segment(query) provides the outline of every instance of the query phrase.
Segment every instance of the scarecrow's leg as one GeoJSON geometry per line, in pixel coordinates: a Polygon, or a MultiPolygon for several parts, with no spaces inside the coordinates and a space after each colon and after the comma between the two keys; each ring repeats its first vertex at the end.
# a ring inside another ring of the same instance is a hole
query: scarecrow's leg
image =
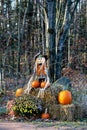
{"type": "Polygon", "coordinates": [[[50,83],[49,82],[49,77],[47,75],[47,82],[44,88],[41,88],[38,93],[37,97],[40,98],[44,98],[45,90],[48,86],[49,88],[50,83]]]}
{"type": "Polygon", "coordinates": [[[44,98],[44,94],[45,90],[43,88],[39,90],[37,97],[40,98],[44,98]]]}

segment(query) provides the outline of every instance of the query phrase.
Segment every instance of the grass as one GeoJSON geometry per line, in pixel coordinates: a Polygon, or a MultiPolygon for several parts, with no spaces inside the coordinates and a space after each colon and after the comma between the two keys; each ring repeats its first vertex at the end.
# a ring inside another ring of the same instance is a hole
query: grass
{"type": "Polygon", "coordinates": [[[86,130],[87,128],[87,120],[84,122],[79,121],[75,122],[71,122],[63,121],[64,122],[56,121],[40,121],[42,122],[38,121],[33,121],[32,124],[38,125],[36,126],[40,128],[43,127],[53,127],[59,129],[57,128],[61,128],[64,127],[65,129],[65,127],[75,129],[75,128],[79,129],[83,129],[86,130]]]}

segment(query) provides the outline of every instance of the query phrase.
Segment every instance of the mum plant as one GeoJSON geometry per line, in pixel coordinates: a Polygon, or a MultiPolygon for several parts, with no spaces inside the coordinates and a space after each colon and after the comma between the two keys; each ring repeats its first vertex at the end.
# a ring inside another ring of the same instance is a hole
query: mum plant
{"type": "Polygon", "coordinates": [[[40,115],[42,111],[42,104],[40,100],[33,96],[31,95],[25,94],[20,97],[15,98],[15,104],[13,106],[13,110],[19,115],[25,116],[29,118],[33,116],[35,116],[35,117],[40,115]]]}

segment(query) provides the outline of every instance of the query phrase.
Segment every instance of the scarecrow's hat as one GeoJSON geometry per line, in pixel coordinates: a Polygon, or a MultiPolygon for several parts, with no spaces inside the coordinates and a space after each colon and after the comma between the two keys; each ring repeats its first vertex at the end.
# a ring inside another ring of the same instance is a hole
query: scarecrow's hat
{"type": "Polygon", "coordinates": [[[41,52],[38,53],[34,56],[35,62],[37,58],[40,57],[44,57],[46,60],[46,62],[48,58],[47,55],[42,55],[41,52]]]}

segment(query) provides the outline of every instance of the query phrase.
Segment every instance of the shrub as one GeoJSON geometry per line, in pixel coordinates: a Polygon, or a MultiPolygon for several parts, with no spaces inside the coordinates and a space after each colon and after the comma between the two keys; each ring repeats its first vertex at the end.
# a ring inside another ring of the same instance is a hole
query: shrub
{"type": "Polygon", "coordinates": [[[39,116],[41,114],[42,110],[42,104],[41,100],[31,95],[23,94],[25,95],[20,96],[22,97],[17,97],[15,100],[15,104],[13,105],[13,109],[17,114],[25,116],[29,118],[32,116],[39,116]]]}

